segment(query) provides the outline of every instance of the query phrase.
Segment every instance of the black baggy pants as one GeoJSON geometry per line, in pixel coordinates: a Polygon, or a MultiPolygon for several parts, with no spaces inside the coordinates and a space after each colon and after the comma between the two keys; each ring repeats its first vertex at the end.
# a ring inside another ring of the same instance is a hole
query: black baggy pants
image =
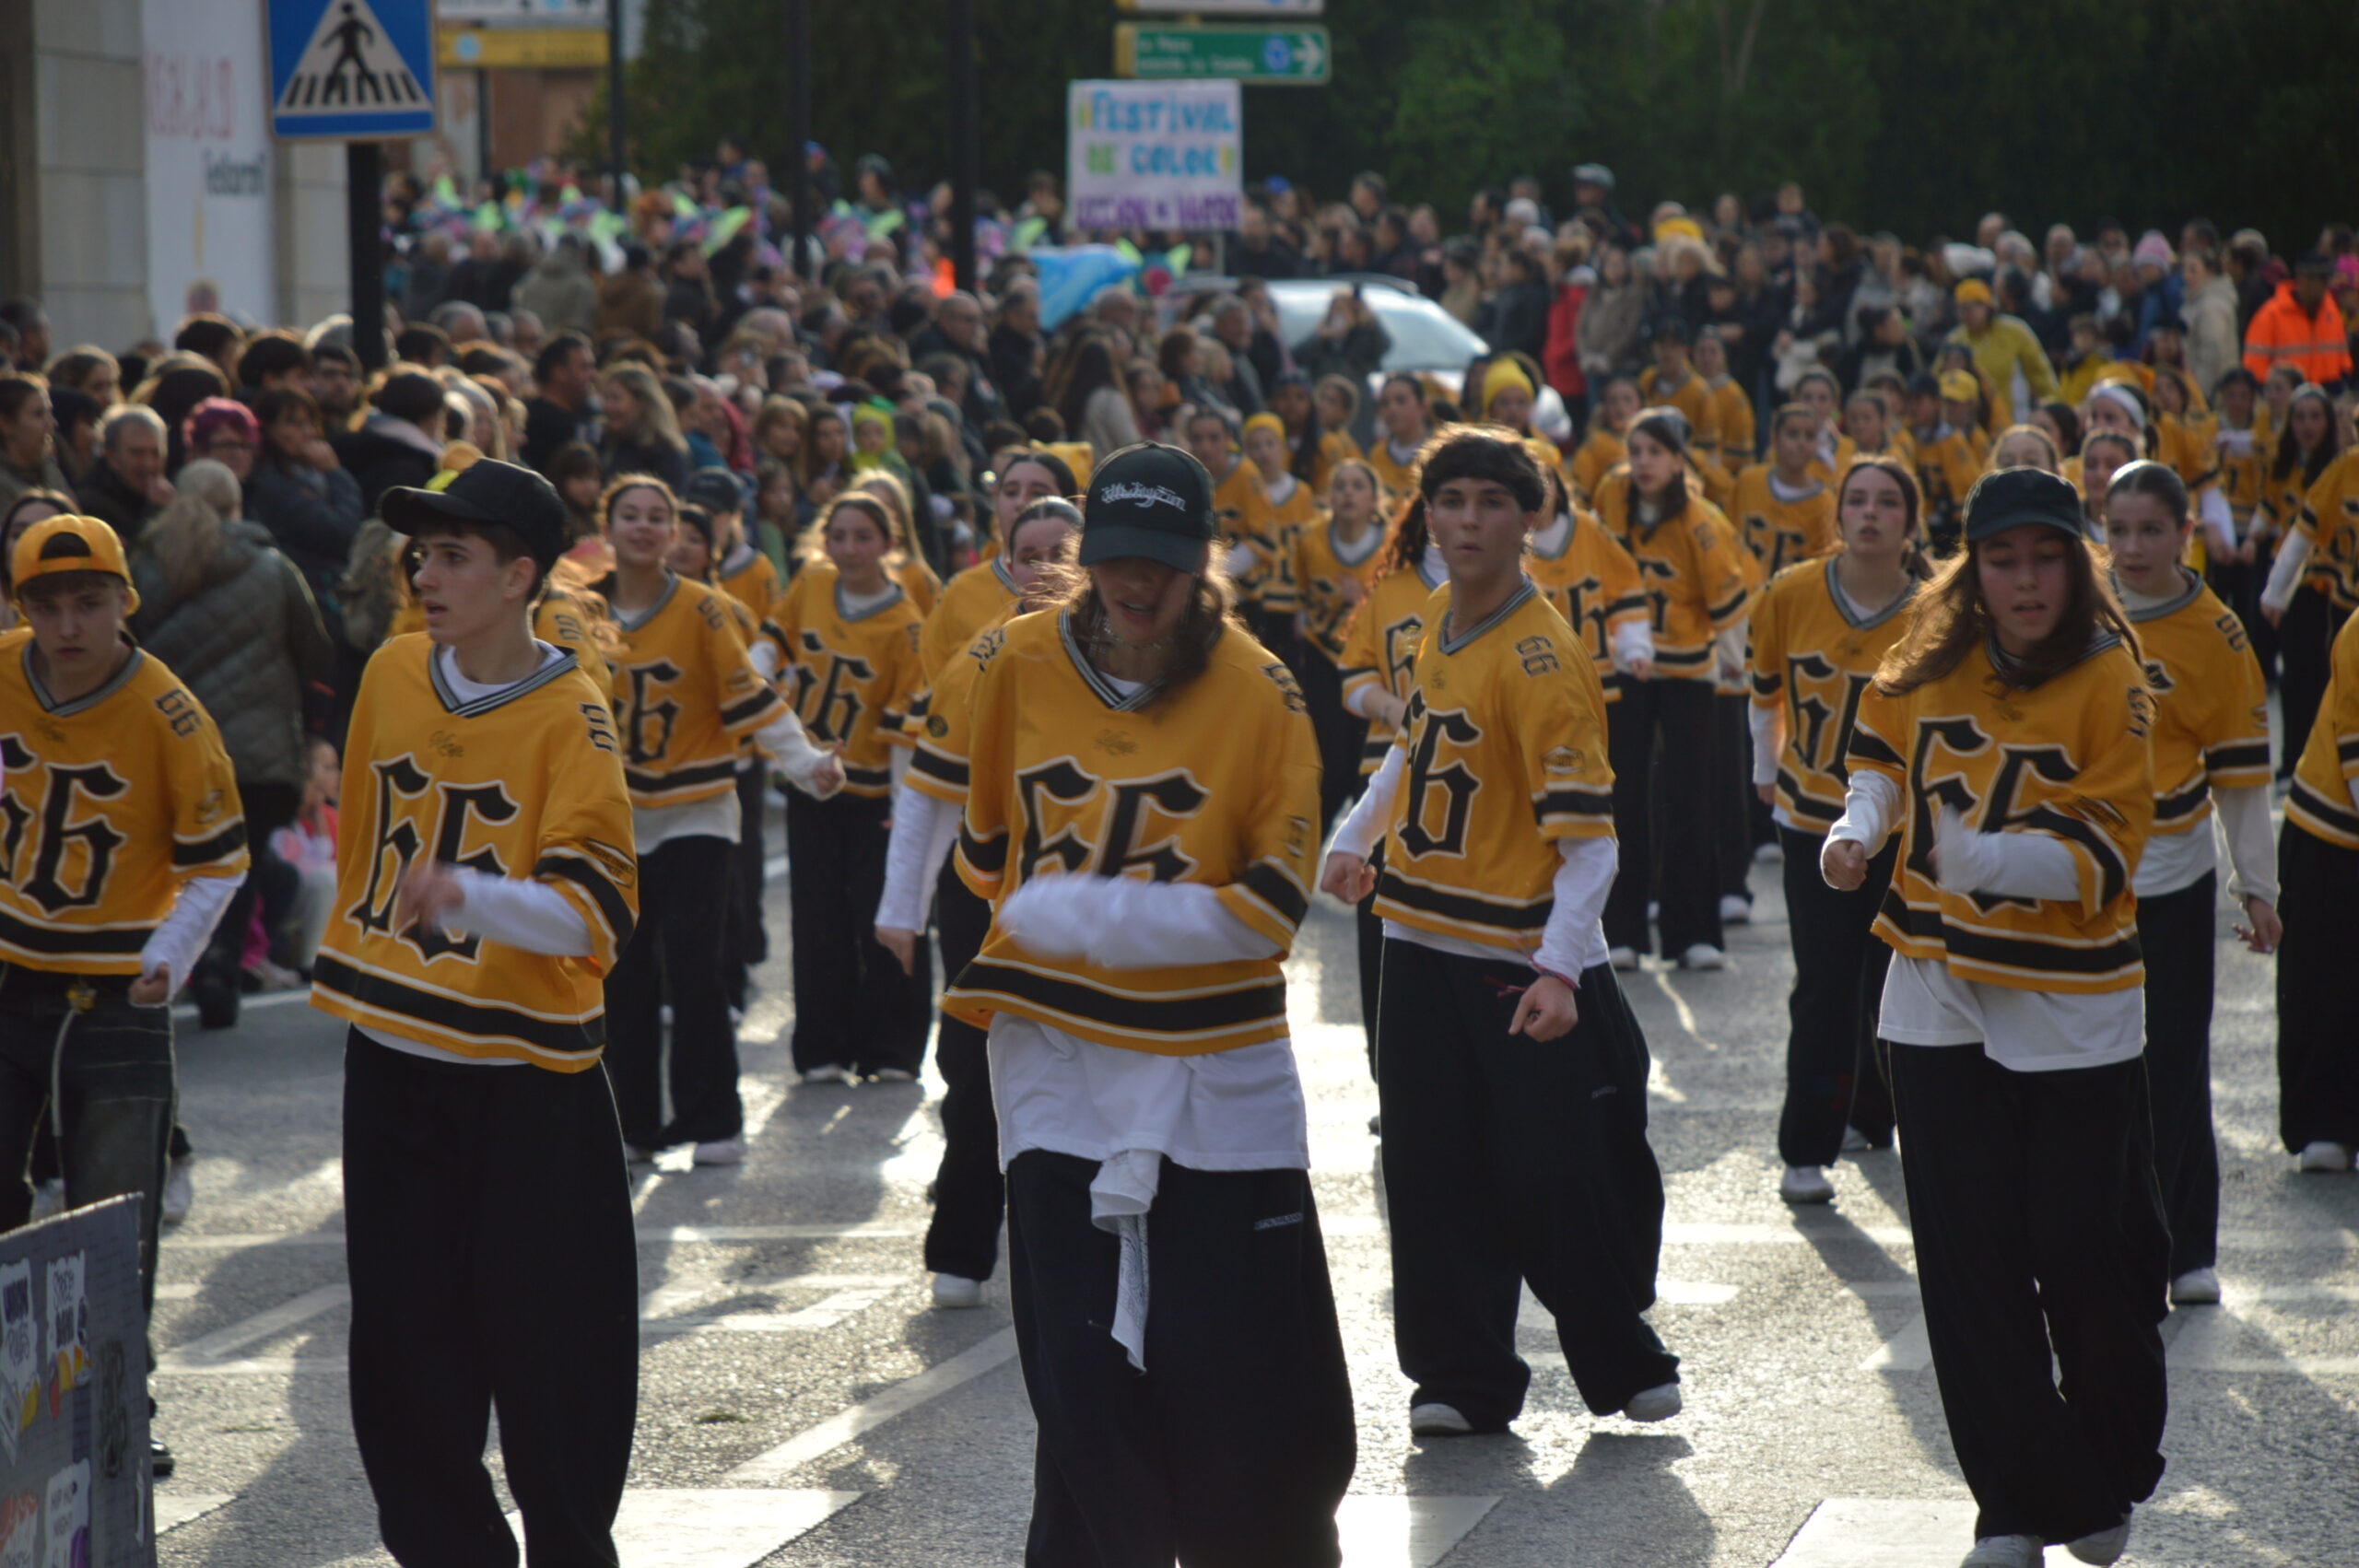
{"type": "Polygon", "coordinates": [[[2281,1095],[2281,1134],[2287,1151],[2298,1153],[2310,1142],[2324,1141],[2359,1148],[2359,970],[2351,942],[2353,911],[2359,907],[2359,852],[2331,844],[2289,821],[2280,835],[2279,865],[2284,939],[2277,957],[2278,1064],[2281,1095]]]}
{"type": "Polygon", "coordinates": [[[2161,1322],[2167,1311],[2167,1239],[2153,1172],[2153,1143],[2144,1064],[2138,1059],[2087,1069],[2016,1073],[1990,1060],[1979,1047],[1886,1045],[1898,1114],[1903,1168],[1932,1358],[1958,1462],[1980,1508],[1976,1536],[2025,1534],[2053,1544],[2109,1528],[2153,1492],[2165,1466],[2159,1448],[2168,1403],[2161,1322]]]}
{"type": "Polygon", "coordinates": [[[532,1066],[486,1066],[422,1060],[352,1032],[346,1039],[343,1149],[348,1267],[353,1298],[348,1368],[354,1429],[389,1552],[406,1568],[513,1568],[520,1557],[483,1459],[490,1416],[497,1410],[506,1479],[523,1519],[532,1568],[616,1568],[612,1530],[633,1448],[639,1344],[636,1253],[631,1207],[615,1106],[602,1069],[560,1074],[532,1066]]]}
{"type": "Polygon", "coordinates": [[[1357,791],[1360,782],[1358,766],[1367,722],[1345,711],[1343,704],[1341,673],[1335,662],[1320,649],[1305,643],[1298,664],[1298,675],[1321,759],[1320,814],[1320,830],[1322,839],[1346,800],[1357,791]]]}
{"type": "Polygon", "coordinates": [[[1755,847],[1752,819],[1760,803],[1750,778],[1749,696],[1716,691],[1713,702],[1712,785],[1717,848],[1717,894],[1751,900],[1750,878],[1755,847]]]}
{"type": "Polygon", "coordinates": [[[1520,1411],[1531,1373],[1515,1351],[1515,1319],[1523,1283],[1554,1316],[1569,1369],[1586,1404],[1596,1414],[1619,1410],[1636,1393],[1677,1380],[1677,1363],[1642,1315],[1653,1305],[1665,1204],[1661,1175],[1646,1138],[1648,1049],[1611,969],[1602,964],[1579,977],[1578,1025],[1567,1036],[1543,1043],[1508,1033],[1529,968],[1456,955],[1395,938],[1385,942],[1379,1084],[1383,1126],[1382,1171],[1391,1241],[1396,1351],[1415,1388],[1410,1402],[1450,1404],[1480,1430],[1501,1430],[1520,1411]]]}
{"type": "Polygon", "coordinates": [[[727,962],[724,942],[732,839],[698,836],[673,839],[639,857],[640,912],[637,929],[605,982],[609,1047],[605,1057],[625,1141],[644,1150],[734,1138],[744,1129],[735,1032],[727,1013],[727,962]],[[660,1009],[667,1000],[673,1010],[667,1062],[672,1117],[664,1119],[665,1036],[660,1009]]]}
{"type": "MultiPolygon", "coordinates": [[[[998,1128],[990,1079],[986,1033],[945,1012],[939,1017],[935,1060],[947,1086],[940,1112],[945,1147],[935,1176],[933,1211],[922,1246],[927,1270],[979,1281],[990,1278],[996,1268],[1006,1190],[999,1162],[998,1128]]],[[[991,926],[992,907],[966,887],[952,865],[945,865],[939,878],[934,918],[945,981],[953,984],[980,950],[991,926]]]]}
{"type": "Polygon", "coordinates": [[[749,970],[768,960],[769,950],[763,905],[768,766],[757,759],[756,765],[736,777],[741,820],[740,835],[731,859],[727,933],[726,985],[732,1005],[744,1008],[749,970]]]}
{"type": "Polygon", "coordinates": [[[2328,686],[2332,644],[2349,614],[2334,608],[2327,595],[2306,583],[2295,591],[2278,626],[2281,702],[2283,723],[2278,778],[2290,778],[2309,734],[2328,686]]]}
{"type": "Polygon", "coordinates": [[[904,972],[897,959],[874,939],[874,914],[882,894],[889,835],[889,801],[839,793],[824,802],[793,791],[786,799],[795,1017],[791,1053],[797,1072],[835,1065],[864,1075],[889,1069],[916,1073],[921,1065],[931,1016],[931,942],[921,930],[916,940],[913,974],[904,972]]]}
{"type": "Polygon", "coordinates": [[[1166,1162],[1146,1225],[1150,1281],[1143,1374],[1108,1331],[1116,1305],[1120,1243],[1091,1222],[1089,1188],[1097,1163],[1035,1149],[1019,1155],[1007,1170],[1014,1316],[1026,1382],[1039,1427],[1034,1508],[1025,1562],[1029,1568],[1333,1568],[1342,1559],[1334,1515],[1356,1464],[1354,1408],[1309,1173],[1296,1169],[1208,1173],[1166,1162]]]}
{"type": "Polygon", "coordinates": [[[2146,1065],[2153,1106],[2155,1167],[2171,1240],[2169,1271],[2173,1277],[2216,1264],[2220,1202],[2220,1172],[2213,1122],[2210,1071],[2211,1027],[2214,1003],[2217,872],[2210,872],[2184,890],[2138,897],[2137,926],[2145,963],[2146,1065]]]}
{"type": "Polygon", "coordinates": [[[1877,1148],[1890,1145],[1892,1127],[1890,1095],[1878,1063],[1874,1033],[1891,950],[1871,931],[1897,857],[1897,835],[1871,860],[1861,887],[1846,893],[1828,887],[1819,867],[1825,837],[1781,825],[1778,830],[1784,854],[1782,872],[1795,974],[1789,998],[1790,1030],[1785,1098],[1778,1129],[1779,1159],[1788,1165],[1825,1166],[1838,1159],[1845,1126],[1854,1126],[1877,1148]]]}
{"type": "Polygon", "coordinates": [[[1614,772],[1614,815],[1625,858],[1604,908],[1603,922],[1609,945],[1651,952],[1647,916],[1650,885],[1660,888],[1661,954],[1674,960],[1694,943],[1723,944],[1719,911],[1721,877],[1713,768],[1713,687],[1709,681],[1661,678],[1629,682],[1608,711],[1610,759],[1614,772]],[[1654,810],[1658,792],[1663,820],[1658,834],[1654,810]],[[1645,862],[1649,853],[1661,861],[1655,869],[1645,862]]]}
{"type": "MultiPolygon", "coordinates": [[[[1373,892],[1355,906],[1355,930],[1358,985],[1370,1078],[1375,1079],[1378,1058],[1378,1037],[1380,1014],[1380,979],[1385,942],[1382,919],[1374,912],[1375,895],[1373,892]]],[[[1370,869],[1380,872],[1383,863],[1383,848],[1380,842],[1369,858],[1370,869]]]]}

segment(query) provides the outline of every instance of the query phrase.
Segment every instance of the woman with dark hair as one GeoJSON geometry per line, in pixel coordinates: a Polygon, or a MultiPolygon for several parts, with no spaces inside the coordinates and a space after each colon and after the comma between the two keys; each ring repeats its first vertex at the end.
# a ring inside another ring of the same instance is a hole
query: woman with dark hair
{"type": "Polygon", "coordinates": [[[1576,330],[1577,347],[1583,373],[1593,385],[1613,375],[1635,375],[1641,366],[1647,300],[1647,284],[1635,274],[1627,249],[1610,240],[1600,247],[1597,263],[1598,281],[1586,298],[1576,330]]]}
{"type": "Polygon", "coordinates": [[[1199,408],[1215,408],[1233,423],[1242,416],[1205,375],[1203,341],[1197,333],[1184,325],[1176,325],[1164,333],[1157,351],[1157,365],[1179,404],[1199,408]]]}
{"type": "Polygon", "coordinates": [[[1079,341],[1064,371],[1055,405],[1068,430],[1091,446],[1094,461],[1101,462],[1112,452],[1140,440],[1138,427],[1130,406],[1126,385],[1107,337],[1093,334],[1079,341]]]}
{"type": "Polygon", "coordinates": [[[183,440],[183,421],[199,404],[211,397],[228,398],[231,391],[227,378],[214,362],[194,353],[173,352],[154,367],[129,399],[150,408],[163,420],[168,435],[166,474],[169,478],[190,458],[183,440]]]}
{"type": "Polygon", "coordinates": [[[317,404],[308,392],[289,385],[266,391],[255,401],[254,411],[263,434],[263,447],[246,489],[247,515],[268,531],[280,550],[298,567],[328,620],[328,631],[341,641],[341,617],[334,591],[346,569],[363,513],[360,489],[323,437],[317,404]]]}
{"type": "Polygon", "coordinates": [[[1842,808],[1851,716],[1860,692],[1906,628],[1906,611],[1917,588],[1918,491],[1907,464],[1887,456],[1855,462],[1837,487],[1834,511],[1841,541],[1837,554],[1795,564],[1771,579],[1752,611],[1752,783],[1771,812],[1780,845],[1793,962],[1785,1099],[1779,1124],[1780,1198],[1792,1204],[1830,1202],[1836,1191],[1826,1174],[1852,1135],[1870,1147],[1889,1146],[1893,1112],[1874,1052],[1874,1018],[1889,951],[1870,936],[1895,854],[1889,847],[1873,858],[1861,886],[1848,891],[1830,890],[1817,869],[1825,836],[1842,808]]]}
{"type": "Polygon", "coordinates": [[[1278,417],[1288,453],[1288,470],[1319,495],[1324,495],[1337,465],[1363,455],[1346,429],[1329,427],[1321,417],[1311,377],[1299,370],[1281,374],[1269,388],[1267,411],[1278,417]]]}
{"type": "Polygon", "coordinates": [[[2280,781],[2292,778],[2299,754],[2291,738],[2308,735],[2327,684],[2330,648],[2352,612],[2348,574],[2353,569],[2339,512],[2333,513],[2336,539],[2344,543],[2347,553],[2340,557],[2322,551],[2312,496],[2330,470],[2344,463],[2345,425],[2323,389],[2307,383],[2293,393],[2261,504],[2266,527],[2282,540],[2259,602],[2261,615],[2275,627],[2279,643],[2280,696],[2287,743],[2276,772],[2280,781]]]}
{"type": "Polygon", "coordinates": [[[2033,469],[1986,474],[1966,498],[1963,548],[1919,592],[1907,629],[1861,698],[1849,749],[1844,815],[1830,827],[1820,867],[1837,891],[1860,890],[1872,858],[1897,831],[1896,869],[1874,930],[1893,950],[1878,1020],[1895,1100],[1926,1322],[1950,1433],[1978,1510],[1973,1568],[2037,1568],[2044,1542],[2066,1542],[2081,1562],[2112,1563],[2127,1546],[2132,1508],[2157,1482],[2167,1390],[2161,1333],[2170,1246],[2154,1179],[2134,880],[2156,814],[2149,735],[2155,711],[2136,634],[2107,585],[2070,485],[2033,469]]]}
{"type": "Polygon", "coordinates": [[[1655,945],[1649,934],[1649,888],[1659,890],[1661,954],[1687,968],[1718,969],[1725,965],[1719,900],[1722,880],[1713,795],[1713,704],[1719,638],[1744,619],[1752,587],[1751,560],[1724,515],[1700,494],[1688,462],[1686,419],[1672,408],[1643,410],[1629,427],[1627,460],[1602,480],[1595,501],[1598,517],[1637,562],[1652,614],[1653,656],[1631,666],[1611,725],[1617,835],[1627,858],[1604,910],[1604,927],[1615,968],[1629,970],[1655,945]],[[1657,796],[1666,819],[1659,835],[1652,827],[1657,796]]]}
{"type": "Polygon", "coordinates": [[[2232,614],[2184,561],[2193,524],[2188,489],[2179,475],[2162,463],[2142,461],[2117,471],[2107,486],[2106,536],[2117,590],[2138,633],[2158,710],[2152,732],[2156,802],[2154,828],[2133,880],[2140,940],[2144,950],[2147,1070],[2153,1094],[2156,1165],[2171,1236],[2171,1299],[2176,1305],[2215,1303],[2220,1178],[2212,1113],[2210,1059],[2218,896],[2212,813],[2225,828],[2234,872],[2229,891],[2248,923],[2236,928],[2256,954],[2271,954],[2283,940],[2271,831],[2268,693],[2258,661],[2232,614]]]}
{"type": "Polygon", "coordinates": [[[33,525],[56,515],[77,515],[75,497],[57,490],[39,488],[21,491],[0,513],[0,630],[11,629],[18,622],[8,566],[17,539],[33,525]]]}
{"type": "Polygon", "coordinates": [[[1414,374],[1401,372],[1387,377],[1379,392],[1377,404],[1379,438],[1366,455],[1387,496],[1400,497],[1414,493],[1414,467],[1421,451],[1434,432],[1426,384],[1414,374]]]}
{"type": "Polygon", "coordinates": [[[1279,972],[1315,881],[1318,755],[1293,680],[1232,618],[1217,565],[1213,480],[1179,449],[1143,445],[1117,454],[1094,474],[1077,555],[1082,571],[1061,608],[1011,621],[976,676],[959,874],[995,907],[989,940],[943,1001],[945,1012],[986,1031],[1007,1189],[1015,1334],[1039,1431],[1029,1554],[1041,1562],[1262,1562],[1333,1568],[1342,1559],[1333,1515],[1355,1465],[1352,1400],[1308,1165],[1307,1126],[1279,972]],[[1152,803],[1156,841],[1137,830],[1152,803]]]}

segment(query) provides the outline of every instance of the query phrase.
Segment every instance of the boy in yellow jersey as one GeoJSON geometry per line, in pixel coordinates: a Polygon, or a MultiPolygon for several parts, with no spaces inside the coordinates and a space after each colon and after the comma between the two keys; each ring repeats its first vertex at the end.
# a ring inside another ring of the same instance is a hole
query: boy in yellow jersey
{"type": "Polygon", "coordinates": [[[976,675],[959,873],[996,907],[990,940],[945,1000],[945,1010],[986,1030],[1007,1188],[1015,1328],[1039,1433],[1028,1557],[1039,1563],[1262,1562],[1334,1568],[1342,1559],[1333,1515],[1355,1464],[1352,1403],[1324,1256],[1280,964],[1306,911],[1315,869],[1318,768],[1314,740],[1292,676],[1229,616],[1211,561],[1216,533],[1211,475],[1185,451],[1144,442],[1110,454],[1092,477],[1078,556],[1085,575],[1056,609],[1011,620],[976,675]]]}
{"type": "Polygon", "coordinates": [[[1834,491],[1812,469],[1820,427],[1817,415],[1805,406],[1789,404],[1778,409],[1772,419],[1772,462],[1748,466],[1737,477],[1731,518],[1767,578],[1796,563],[1825,555],[1837,547],[1834,491]]]}
{"type": "Polygon", "coordinates": [[[1880,1010],[1933,1364],[1961,1469],[1979,1507],[1971,1561],[1995,1568],[2037,1568],[2044,1541],[2066,1542],[2079,1562],[2105,1564],[2122,1555],[2133,1509],[2159,1480],[2167,1390],[2163,1340],[2168,1241],[2155,1186],[2133,882],[2155,813],[2149,733],[2154,710],[2130,627],[2106,585],[2072,486],[2036,468],[1990,473],[1966,496],[1964,551],[1919,590],[1907,630],[1860,701],[1849,750],[1845,814],[1830,830],[1820,865],[1832,887],[1859,888],[1871,856],[1898,830],[1897,869],[1874,929],[1893,951],[1880,1010]]]}
{"type": "MultiPolygon", "coordinates": [[[[143,1307],[152,1312],[160,1207],[176,1092],[170,1002],[198,960],[250,865],[245,825],[232,768],[213,720],[162,663],[136,648],[123,628],[138,603],[119,539],[103,521],[69,514],[34,523],[14,544],[9,582],[24,623],[0,641],[0,1229],[13,1229],[29,1219],[29,1153],[45,1116],[54,1130],[69,1199],[77,1206],[138,1193],[143,1307]]],[[[170,1449],[151,1438],[155,1473],[171,1474],[170,1449]]]]}
{"type": "Polygon", "coordinates": [[[768,633],[804,729],[840,759],[845,781],[841,793],[828,799],[789,798],[787,818],[795,1016],[791,1045],[794,1065],[807,1082],[913,1082],[921,1061],[930,1018],[931,951],[921,938],[913,963],[917,979],[873,940],[871,917],[883,886],[896,768],[907,762],[906,712],[922,684],[918,649],[921,615],[888,568],[893,535],[885,509],[873,497],[851,492],[833,501],[820,529],[834,572],[801,578],[768,633]]]}
{"type": "Polygon", "coordinates": [[[2359,617],[2351,619],[2332,643],[2327,690],[2297,760],[2278,849],[2283,936],[2277,974],[2278,1066],[2281,1092],[2281,1137],[2306,1172],[2347,1173],[2359,1148],[2359,1054],[2352,1050],[2352,1020],[2359,1015],[2359,965],[2352,962],[2348,922],[2359,893],[2359,617]]]}
{"type": "Polygon", "coordinates": [[[387,1548],[398,1562],[417,1565],[511,1561],[516,1552],[483,1460],[485,1423],[497,1407],[507,1476],[535,1555],[607,1562],[636,1423],[637,1250],[621,1143],[604,1070],[604,979],[633,937],[640,882],[619,738],[604,699],[571,653],[533,638],[530,605],[569,539],[567,510],[549,483],[529,470],[485,459],[439,491],[394,488],[381,503],[385,521],[424,551],[417,583],[428,630],[386,642],[368,664],[349,730],[335,904],[315,966],[314,1005],[346,1021],[343,1176],[353,1311],[349,1359],[353,1423],[387,1548]]]}
{"type": "MultiPolygon", "coordinates": [[[[1922,531],[1931,554],[1944,558],[1957,548],[1963,501],[1982,469],[1968,434],[1944,417],[1944,386],[1932,374],[1921,372],[1910,379],[1907,388],[1909,428],[1921,501],[1922,531]]],[[[1964,372],[1949,372],[1970,384],[1972,379],[1964,372]]],[[[1949,390],[1966,391],[1967,386],[1960,385],[1949,390]]]]}
{"type": "Polygon", "coordinates": [[[1681,1409],[1676,1363],[1641,1315],[1653,1304],[1664,1194],[1645,1130],[1646,1045],[1609,965],[1600,917],[1616,861],[1603,698],[1592,661],[1521,569],[1527,535],[1545,519],[1547,486],[1521,445],[1485,430],[1446,435],[1426,454],[1421,483],[1450,580],[1432,596],[1401,736],[1335,843],[1321,885],[1349,901],[1374,888],[1386,932],[1378,1065],[1392,1248],[1396,1351],[1413,1389],[1410,1430],[1427,1437],[1505,1430],[1521,1410],[1531,1373],[1514,1351],[1516,1300],[1525,1282],[1554,1316],[1569,1369],[1590,1410],[1659,1422],[1681,1409]],[[1385,853],[1380,876],[1367,860],[1380,835],[1385,853]]]}

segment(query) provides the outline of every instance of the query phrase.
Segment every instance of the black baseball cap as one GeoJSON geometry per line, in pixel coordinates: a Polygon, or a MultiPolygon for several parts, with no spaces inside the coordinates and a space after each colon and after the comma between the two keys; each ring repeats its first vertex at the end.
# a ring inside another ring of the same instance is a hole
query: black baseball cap
{"type": "Polygon", "coordinates": [[[2015,467],[1990,472],[1976,482],[1965,501],[1964,536],[1968,543],[1978,542],[2016,526],[2030,523],[2048,524],[2079,538],[2086,538],[2079,494],[2059,475],[2034,467],[2015,467]]]}
{"type": "Polygon", "coordinates": [[[1213,510],[1214,486],[1205,466],[1184,449],[1145,441],[1118,451],[1095,469],[1083,508],[1083,529],[1076,561],[1084,567],[1121,558],[1144,557],[1191,574],[1203,569],[1207,549],[1215,533],[1213,510]]]}
{"type": "Polygon", "coordinates": [[[681,496],[682,501],[695,504],[714,512],[741,512],[745,506],[745,491],[735,477],[727,468],[708,466],[698,470],[690,476],[681,496]]]}
{"type": "Polygon", "coordinates": [[[404,534],[413,534],[439,521],[504,525],[516,532],[529,553],[545,568],[552,565],[571,543],[567,509],[549,481],[533,470],[487,457],[471,463],[440,490],[398,486],[384,492],[380,514],[388,526],[404,534]]]}

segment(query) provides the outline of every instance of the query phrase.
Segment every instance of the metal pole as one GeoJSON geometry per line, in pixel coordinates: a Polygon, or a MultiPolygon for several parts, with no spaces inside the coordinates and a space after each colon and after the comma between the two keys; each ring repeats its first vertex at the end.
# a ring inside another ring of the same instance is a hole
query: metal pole
{"type": "Polygon", "coordinates": [[[364,372],[374,372],[385,365],[383,259],[381,245],[383,163],[381,145],[372,141],[347,142],[347,230],[353,345],[364,372]]]}
{"type": "Polygon", "coordinates": [[[791,187],[792,248],[789,261],[790,271],[807,282],[816,280],[816,268],[805,273],[807,244],[813,229],[812,212],[815,196],[807,151],[812,136],[812,117],[808,0],[789,0],[786,9],[789,75],[792,182],[791,187]]]}
{"type": "Polygon", "coordinates": [[[979,131],[977,103],[975,14],[973,0],[951,0],[950,58],[952,168],[951,254],[957,287],[974,293],[978,287],[975,240],[975,201],[979,177],[979,131]]]}
{"type": "Polygon", "coordinates": [[[623,34],[624,0],[608,0],[608,69],[611,206],[616,216],[628,218],[626,186],[627,138],[623,34]]]}
{"type": "Polygon", "coordinates": [[[475,73],[477,126],[478,178],[489,181],[494,175],[493,146],[493,128],[491,119],[491,76],[487,69],[477,68],[475,73]]]}

